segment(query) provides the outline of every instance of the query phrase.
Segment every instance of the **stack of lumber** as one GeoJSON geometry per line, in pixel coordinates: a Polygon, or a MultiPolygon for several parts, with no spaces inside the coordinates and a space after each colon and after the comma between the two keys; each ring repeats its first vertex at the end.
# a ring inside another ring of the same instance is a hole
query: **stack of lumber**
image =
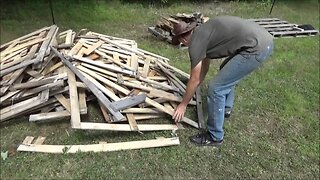
{"type": "MultiPolygon", "coordinates": [[[[72,128],[81,129],[125,131],[141,131],[174,130],[181,126],[169,121],[169,124],[152,124],[137,123],[138,120],[148,120],[162,117],[169,118],[173,114],[174,109],[181,100],[186,88],[186,84],[179,79],[189,79],[188,74],[170,65],[168,58],[140,49],[135,41],[101,34],[93,32],[80,31],[78,34],[71,30],[58,33],[58,27],[54,25],[39,30],[9,42],[1,46],[1,81],[0,122],[10,121],[23,116],[29,117],[29,121],[36,122],[45,122],[60,119],[70,119],[72,128]],[[83,118],[83,114],[88,114],[87,102],[98,103],[105,121],[101,122],[92,122],[87,118],[83,118]]],[[[201,97],[199,93],[190,102],[190,106],[197,106],[199,118],[203,119],[201,109],[201,97]]],[[[182,121],[194,127],[199,127],[198,123],[184,116],[182,121]]]]}
{"type": "Polygon", "coordinates": [[[153,35],[159,39],[171,43],[172,41],[173,34],[172,32],[174,25],[182,21],[183,21],[189,24],[193,22],[198,22],[196,23],[201,24],[209,20],[209,18],[202,15],[202,13],[198,12],[196,12],[191,14],[181,13],[177,13],[176,15],[172,15],[164,17],[162,16],[159,21],[155,26],[148,27],[148,31],[153,35]]]}

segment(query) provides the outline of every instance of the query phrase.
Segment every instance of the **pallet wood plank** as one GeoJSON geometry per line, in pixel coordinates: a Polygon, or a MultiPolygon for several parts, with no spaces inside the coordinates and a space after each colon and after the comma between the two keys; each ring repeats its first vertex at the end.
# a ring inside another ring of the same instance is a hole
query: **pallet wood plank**
{"type": "Polygon", "coordinates": [[[80,113],[83,114],[87,114],[87,109],[86,96],[85,89],[79,89],[79,103],[80,113]]]}
{"type": "Polygon", "coordinates": [[[53,112],[43,113],[35,114],[31,114],[29,117],[29,121],[32,122],[40,122],[52,120],[56,120],[68,117],[72,116],[71,115],[66,109],[65,111],[53,112]]]}
{"type": "Polygon", "coordinates": [[[80,116],[80,110],[78,98],[78,93],[76,83],[76,78],[74,72],[69,69],[67,69],[68,78],[69,90],[70,101],[71,111],[70,110],[71,117],[71,127],[76,129],[80,128],[81,117],[80,116]]]}
{"type": "Polygon", "coordinates": [[[100,40],[94,44],[86,49],[84,52],[84,54],[89,55],[90,54],[95,50],[101,46],[101,45],[105,42],[100,40]]]}
{"type": "MultiPolygon", "coordinates": [[[[99,123],[81,122],[81,129],[94,130],[101,130],[120,131],[132,131],[130,125],[128,124],[115,124],[99,123]]],[[[137,124],[139,131],[154,131],[171,130],[175,130],[179,128],[175,125],[171,124],[137,124]]]]}
{"type": "Polygon", "coordinates": [[[60,94],[56,94],[58,95],[54,95],[54,96],[65,109],[69,112],[71,112],[71,107],[70,102],[66,97],[65,99],[64,95],[60,94]]]}
{"type": "Polygon", "coordinates": [[[100,101],[98,101],[100,109],[102,113],[104,120],[109,123],[111,122],[111,119],[106,108],[104,107],[100,101]]]}
{"type": "Polygon", "coordinates": [[[39,145],[43,144],[43,142],[44,142],[46,138],[41,136],[40,136],[35,140],[36,141],[32,144],[39,145]]]}
{"type": "Polygon", "coordinates": [[[35,144],[27,145],[23,144],[19,145],[17,151],[39,152],[46,153],[67,153],[90,152],[105,152],[114,151],[129,150],[136,149],[151,148],[177,145],[181,144],[178,137],[174,137],[172,138],[162,138],[150,140],[134,141],[126,142],[114,143],[110,143],[82,145],[33,145],[35,144]]]}
{"type": "Polygon", "coordinates": [[[34,139],[35,138],[31,136],[27,136],[24,140],[22,144],[28,145],[31,144],[34,139]]]}

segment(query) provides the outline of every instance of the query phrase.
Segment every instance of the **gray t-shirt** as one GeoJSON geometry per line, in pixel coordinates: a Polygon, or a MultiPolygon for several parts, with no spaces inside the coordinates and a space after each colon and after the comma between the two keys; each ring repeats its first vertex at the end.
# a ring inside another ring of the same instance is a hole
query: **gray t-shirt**
{"type": "Polygon", "coordinates": [[[191,62],[191,67],[194,68],[199,62],[205,58],[221,58],[233,55],[237,53],[244,54],[254,54],[263,49],[267,47],[273,40],[273,36],[267,32],[264,28],[260,26],[256,23],[237,17],[227,16],[221,16],[208,21],[205,23],[195,28],[192,34],[189,45],[189,54],[191,62]]]}

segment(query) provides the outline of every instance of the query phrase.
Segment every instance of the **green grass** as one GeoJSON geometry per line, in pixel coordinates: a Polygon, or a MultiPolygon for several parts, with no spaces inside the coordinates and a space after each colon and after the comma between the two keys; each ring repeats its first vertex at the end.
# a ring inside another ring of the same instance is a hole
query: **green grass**
{"type": "MultiPolygon", "coordinates": [[[[85,179],[233,179],[319,179],[319,174],[319,36],[304,38],[285,38],[276,40],[274,53],[261,69],[251,74],[237,86],[235,108],[232,116],[225,124],[225,141],[221,149],[197,148],[188,141],[188,136],[198,132],[193,128],[177,131],[181,141],[180,146],[104,153],[48,154],[15,152],[16,147],[27,135],[47,137],[45,144],[89,144],[101,141],[118,142],[149,139],[161,136],[170,137],[170,132],[150,132],[142,134],[131,132],[80,131],[71,129],[67,119],[54,123],[36,124],[27,122],[27,119],[18,119],[13,122],[1,124],[1,152],[9,150],[10,156],[5,160],[0,159],[1,179],[85,179]]],[[[56,22],[61,30],[72,29],[76,31],[84,28],[104,34],[136,40],[140,48],[144,49],[169,58],[172,65],[189,72],[188,51],[177,49],[166,43],[158,41],[147,32],[147,27],[155,24],[161,15],[199,11],[212,18],[218,15],[235,15],[247,18],[259,18],[268,17],[270,6],[269,1],[212,2],[170,1],[166,4],[126,3],[119,1],[60,1],[53,1],[56,22]]],[[[50,12],[47,1],[25,1],[7,2],[0,12],[1,32],[1,44],[43,27],[51,24],[50,12]]],[[[319,30],[319,1],[277,1],[271,16],[299,24],[311,24],[319,30]]],[[[206,101],[207,83],[217,72],[221,60],[212,62],[211,68],[202,87],[204,103],[206,101]]],[[[101,114],[92,103],[87,118],[101,121],[101,114]]],[[[195,109],[189,109],[187,115],[195,119],[195,109]]],[[[171,122],[169,116],[163,122],[171,122]]]]}

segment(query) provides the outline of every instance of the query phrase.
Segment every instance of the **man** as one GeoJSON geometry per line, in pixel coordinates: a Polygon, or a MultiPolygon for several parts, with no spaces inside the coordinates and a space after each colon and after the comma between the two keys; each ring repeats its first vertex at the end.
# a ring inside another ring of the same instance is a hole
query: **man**
{"type": "Polygon", "coordinates": [[[202,146],[212,146],[217,147],[222,144],[224,136],[223,126],[224,122],[224,118],[230,116],[234,100],[234,89],[236,84],[251,72],[255,70],[271,55],[273,48],[273,38],[266,30],[255,23],[237,17],[227,16],[221,16],[211,20],[197,27],[195,23],[187,24],[183,22],[176,24],[173,31],[175,35],[173,38],[172,43],[176,45],[181,43],[188,47],[191,64],[191,73],[187,88],[182,101],[177,107],[172,117],[176,122],[180,122],[185,112],[188,103],[193,96],[197,88],[203,81],[209,68],[210,63],[210,59],[229,57],[221,64],[219,73],[209,82],[208,93],[208,109],[207,132],[189,137],[192,143],[202,146]]]}

